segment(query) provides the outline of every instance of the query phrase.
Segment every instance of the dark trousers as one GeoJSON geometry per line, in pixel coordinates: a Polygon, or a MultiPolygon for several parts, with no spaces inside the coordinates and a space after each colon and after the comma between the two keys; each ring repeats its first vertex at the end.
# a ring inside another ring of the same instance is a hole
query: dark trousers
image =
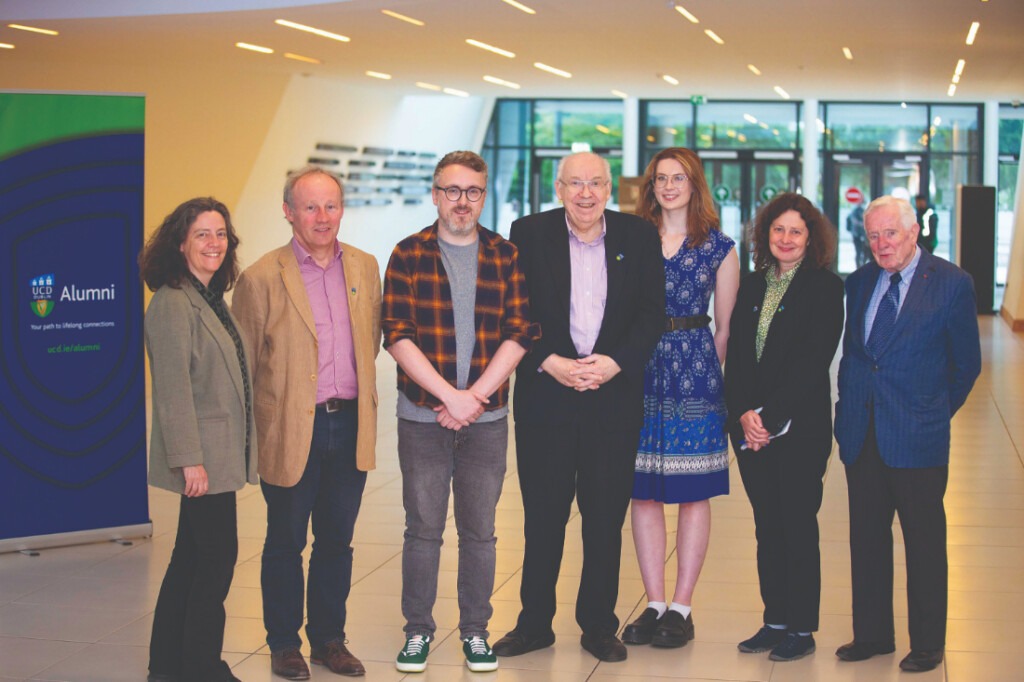
{"type": "Polygon", "coordinates": [[[827,464],[831,441],[783,436],[757,452],[739,450],[737,457],[742,480],[753,510],[757,544],[757,561],[761,596],[764,604],[764,623],[786,625],[792,632],[812,632],[818,630],[821,580],[820,570],[819,532],[817,518],[823,494],[822,480],[827,464]]]}
{"type": "Polygon", "coordinates": [[[556,608],[556,587],[564,545],[565,529],[575,496],[582,520],[583,568],[576,606],[576,621],[586,634],[615,634],[620,623],[614,612],[618,591],[622,528],[631,493],[638,430],[604,429],[600,424],[540,426],[517,424],[515,428],[518,470],[524,505],[525,551],[521,591],[522,610],[516,626],[530,637],[549,633],[556,608]]]}
{"type": "Polygon", "coordinates": [[[235,491],[192,498],[181,496],[177,534],[170,562],[161,587],[156,607],[151,638],[149,670],[154,673],[175,675],[183,679],[201,681],[228,679],[229,668],[221,659],[225,622],[224,602],[230,587],[238,551],[235,491]]]}
{"type": "Polygon", "coordinates": [[[899,514],[906,554],[909,628],[911,648],[915,650],[944,649],[946,628],[948,571],[946,549],[946,522],[943,502],[948,476],[948,466],[917,468],[891,468],[881,460],[872,423],[859,457],[846,467],[849,496],[854,638],[859,641],[888,643],[894,641],[893,602],[893,546],[892,525],[895,513],[899,514]]]}
{"type": "Polygon", "coordinates": [[[311,646],[316,647],[345,638],[346,602],[351,586],[352,560],[352,538],[367,474],[358,470],[355,463],[357,414],[354,409],[329,413],[317,408],[308,462],[300,481],[293,487],[276,486],[260,481],[267,506],[267,535],[263,551],[261,581],[267,642],[272,652],[300,647],[299,631],[303,618],[304,581],[302,552],[305,547],[311,517],[314,541],[309,563],[306,635],[311,646]]]}

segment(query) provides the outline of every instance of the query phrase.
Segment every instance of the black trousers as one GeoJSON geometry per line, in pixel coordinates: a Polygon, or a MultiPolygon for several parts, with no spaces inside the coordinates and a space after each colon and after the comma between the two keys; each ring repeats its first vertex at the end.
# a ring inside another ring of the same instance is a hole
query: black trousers
{"type": "Polygon", "coordinates": [[[807,439],[786,434],[757,452],[738,450],[737,459],[743,484],[753,509],[757,546],[757,560],[760,590],[764,606],[764,623],[786,625],[792,632],[812,632],[818,630],[821,585],[818,516],[823,492],[822,480],[830,451],[830,439],[807,439]]]}
{"type": "Polygon", "coordinates": [[[614,612],[618,591],[622,528],[632,489],[638,430],[605,428],[599,424],[556,426],[517,425],[515,429],[518,469],[524,506],[525,552],[521,590],[522,609],[516,628],[532,637],[550,633],[556,608],[556,588],[572,500],[576,498],[582,521],[583,565],[576,605],[576,621],[586,634],[615,634],[620,623],[614,612]]]}
{"type": "Polygon", "coordinates": [[[234,491],[191,498],[181,496],[177,535],[170,562],[161,587],[155,611],[151,640],[149,669],[152,673],[176,675],[185,680],[200,682],[228,679],[229,668],[221,659],[225,622],[224,602],[230,587],[238,551],[236,503],[236,495],[234,491]]]}
{"type": "Polygon", "coordinates": [[[850,535],[852,575],[854,638],[859,641],[888,643],[894,641],[893,604],[893,544],[892,527],[894,513],[898,513],[903,535],[906,555],[909,626],[911,648],[915,650],[935,650],[944,648],[946,627],[948,571],[946,549],[946,521],[943,502],[948,476],[948,466],[917,468],[891,468],[880,459],[874,429],[871,423],[862,451],[854,462],[846,467],[849,496],[850,535]]]}

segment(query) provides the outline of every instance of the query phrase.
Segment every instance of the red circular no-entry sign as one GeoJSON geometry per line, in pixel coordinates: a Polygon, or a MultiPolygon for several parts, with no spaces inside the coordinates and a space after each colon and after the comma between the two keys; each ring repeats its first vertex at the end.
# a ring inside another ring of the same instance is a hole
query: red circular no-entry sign
{"type": "Polygon", "coordinates": [[[858,204],[862,202],[864,198],[862,191],[855,187],[851,187],[846,190],[845,195],[845,199],[850,203],[854,204],[858,204]]]}

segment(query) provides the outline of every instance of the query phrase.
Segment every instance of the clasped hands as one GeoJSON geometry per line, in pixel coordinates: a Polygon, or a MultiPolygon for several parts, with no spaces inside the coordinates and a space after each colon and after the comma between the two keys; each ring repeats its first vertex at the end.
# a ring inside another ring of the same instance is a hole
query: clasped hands
{"type": "Polygon", "coordinates": [[[622,370],[617,362],[609,356],[600,354],[592,354],[583,358],[573,359],[551,354],[541,363],[541,368],[563,385],[578,391],[596,390],[616,376],[622,370]]]}
{"type": "Polygon", "coordinates": [[[463,390],[455,390],[441,405],[434,408],[437,423],[443,427],[456,431],[471,424],[483,414],[485,405],[489,402],[488,397],[471,388],[463,390]]]}
{"type": "Polygon", "coordinates": [[[749,410],[740,417],[739,422],[743,430],[746,443],[748,449],[755,452],[768,445],[770,441],[771,434],[764,426],[760,414],[753,410],[749,410]]]}

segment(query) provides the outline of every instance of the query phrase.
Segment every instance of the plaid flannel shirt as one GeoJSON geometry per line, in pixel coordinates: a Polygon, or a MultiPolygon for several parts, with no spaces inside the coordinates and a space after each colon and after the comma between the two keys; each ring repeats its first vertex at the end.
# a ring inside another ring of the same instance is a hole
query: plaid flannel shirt
{"type": "MultiPolygon", "coordinates": [[[[411,340],[445,379],[455,387],[457,379],[455,325],[450,284],[442,263],[436,223],[397,243],[385,272],[382,319],[385,349],[403,339],[411,340]]],[[[540,338],[540,324],[530,322],[524,275],[519,268],[516,246],[495,233],[478,226],[478,266],[475,309],[476,340],[471,361],[468,385],[472,385],[480,376],[501,344],[512,339],[529,351],[534,341],[540,338]]],[[[441,402],[413,381],[398,367],[398,388],[416,405],[435,408],[441,402]]],[[[492,410],[507,404],[510,383],[505,380],[485,408],[492,410]]]]}

